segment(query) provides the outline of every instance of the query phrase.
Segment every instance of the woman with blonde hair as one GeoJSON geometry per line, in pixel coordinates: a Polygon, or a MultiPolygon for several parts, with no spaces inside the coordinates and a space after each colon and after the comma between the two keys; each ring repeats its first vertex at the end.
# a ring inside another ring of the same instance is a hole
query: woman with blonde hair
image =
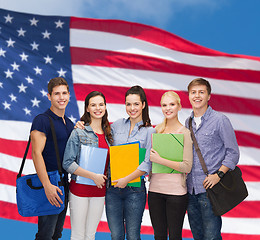
{"type": "Polygon", "coordinates": [[[182,173],[155,173],[151,174],[148,196],[149,213],[154,231],[154,238],[157,240],[166,240],[169,232],[169,240],[177,240],[182,239],[182,230],[184,218],[188,203],[188,199],[186,183],[186,174],[191,171],[193,155],[192,154],[192,142],[189,130],[181,124],[178,118],[178,113],[181,109],[181,103],[179,95],[171,90],[162,95],[161,100],[161,104],[162,112],[165,118],[164,118],[163,122],[156,126],[156,132],[166,134],[184,134],[183,161],[179,162],[168,160],[162,157],[152,148],[150,152],[150,161],[156,163],[169,167],[182,173]]]}

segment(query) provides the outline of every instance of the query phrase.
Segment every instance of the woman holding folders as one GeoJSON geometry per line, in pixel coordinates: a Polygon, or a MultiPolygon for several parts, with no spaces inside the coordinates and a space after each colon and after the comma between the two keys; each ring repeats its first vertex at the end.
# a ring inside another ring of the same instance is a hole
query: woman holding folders
{"type": "Polygon", "coordinates": [[[177,162],[165,159],[159,156],[159,154],[152,148],[150,152],[150,161],[156,163],[169,167],[182,173],[152,173],[151,175],[148,196],[149,213],[154,231],[154,238],[157,240],[167,240],[167,236],[169,232],[169,240],[177,240],[182,239],[182,230],[185,213],[187,208],[188,200],[186,181],[186,173],[191,171],[193,155],[192,154],[192,142],[189,130],[184,127],[178,120],[178,113],[181,109],[181,103],[178,94],[172,91],[165,92],[161,99],[161,106],[163,114],[165,118],[163,122],[156,126],[156,132],[161,133],[184,134],[183,155],[183,162],[177,162]]]}
{"type": "Polygon", "coordinates": [[[71,240],[94,240],[97,227],[101,218],[104,206],[106,190],[106,174],[108,163],[108,156],[107,159],[104,174],[98,174],[86,170],[79,166],[79,162],[81,149],[81,145],[85,145],[95,147],[104,148],[108,149],[112,141],[111,129],[107,118],[108,116],[106,108],[106,101],[104,96],[101,92],[93,91],[86,96],[85,103],[85,111],[81,119],[85,124],[84,129],[80,129],[78,128],[73,130],[66,146],[63,163],[63,168],[67,171],[72,174],[70,185],[69,201],[71,225],[71,240]],[[87,178],[92,179],[96,185],[90,185],[80,184],[76,182],[77,176],[81,176],[87,178]]]}
{"type": "Polygon", "coordinates": [[[114,141],[112,145],[117,145],[139,141],[141,148],[146,148],[146,152],[145,159],[134,172],[123,178],[114,181],[115,185],[113,187],[110,183],[106,193],[106,214],[112,240],[121,240],[125,239],[125,232],[127,240],[137,240],[141,239],[140,236],[141,223],[146,201],[146,191],[144,179],[141,180],[141,187],[134,187],[126,186],[129,182],[150,172],[151,168],[151,163],[149,159],[151,144],[151,134],[156,131],[151,126],[148,110],[148,105],[145,93],[142,87],[138,86],[133,86],[126,92],[125,97],[126,112],[130,117],[126,119],[120,119],[113,123],[111,127],[114,141]]]}

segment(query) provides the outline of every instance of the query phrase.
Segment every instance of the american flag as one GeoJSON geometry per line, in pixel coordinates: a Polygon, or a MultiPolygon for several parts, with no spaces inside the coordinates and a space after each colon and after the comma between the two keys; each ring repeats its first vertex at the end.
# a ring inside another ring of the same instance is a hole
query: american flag
{"type": "MultiPolygon", "coordinates": [[[[224,240],[235,239],[243,240],[260,239],[260,158],[260,58],[251,56],[233,55],[220,52],[197,45],[173,34],[157,28],[136,23],[114,20],[105,20],[70,17],[44,16],[13,12],[0,9],[0,163],[0,217],[5,218],[31,222],[36,222],[36,218],[22,218],[17,212],[15,196],[15,181],[28,136],[32,119],[38,114],[46,110],[49,106],[49,102],[46,96],[48,79],[59,76],[64,77],[70,85],[71,98],[66,113],[73,121],[77,121],[83,112],[85,96],[92,90],[99,90],[106,96],[110,122],[126,116],[124,108],[124,94],[129,87],[136,84],[140,85],[145,89],[150,107],[150,113],[153,125],[160,123],[163,119],[160,107],[160,97],[166,90],[173,90],[180,94],[183,108],[179,116],[182,124],[190,114],[191,108],[188,98],[187,86],[190,81],[197,77],[203,77],[210,81],[213,91],[210,104],[214,109],[222,112],[229,117],[235,130],[241,153],[239,164],[248,188],[249,195],[246,200],[234,209],[223,216],[223,224],[222,231],[224,240]]],[[[142,234],[153,234],[147,206],[142,221],[142,234]]],[[[25,167],[24,174],[35,172],[30,153],[25,167]]],[[[98,231],[109,231],[104,213],[98,231]]],[[[185,219],[183,237],[192,237],[186,217],[185,219]]],[[[69,228],[69,215],[64,226],[69,228]]]]}

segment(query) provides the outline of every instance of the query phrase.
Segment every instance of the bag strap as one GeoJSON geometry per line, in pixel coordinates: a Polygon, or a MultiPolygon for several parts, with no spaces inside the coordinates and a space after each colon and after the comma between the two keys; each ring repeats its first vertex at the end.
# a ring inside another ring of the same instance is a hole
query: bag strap
{"type": "MultiPolygon", "coordinates": [[[[56,154],[58,170],[59,174],[62,180],[62,171],[60,158],[58,146],[56,134],[54,127],[53,121],[49,115],[47,115],[49,119],[50,122],[51,130],[53,138],[55,150],[56,154]]],[[[17,175],[17,179],[21,176],[24,166],[28,152],[31,141],[31,137],[30,136],[26,147],[26,149],[23,158],[20,168],[19,173],[17,175]]]]}
{"type": "Polygon", "coordinates": [[[208,170],[204,160],[201,152],[199,147],[195,136],[193,131],[192,124],[192,119],[190,116],[189,123],[189,128],[191,135],[191,137],[193,141],[194,146],[198,156],[203,170],[206,175],[208,176],[208,170]]]}
{"type": "Polygon", "coordinates": [[[28,154],[29,147],[30,145],[31,139],[30,136],[26,147],[26,148],[23,158],[20,168],[19,173],[17,175],[17,179],[20,178],[23,170],[27,154],[28,154]]]}
{"type": "Polygon", "coordinates": [[[54,144],[56,155],[58,170],[59,174],[62,180],[62,170],[60,157],[58,145],[57,140],[57,138],[53,122],[50,116],[48,115],[50,122],[51,129],[54,142],[54,144]]]}

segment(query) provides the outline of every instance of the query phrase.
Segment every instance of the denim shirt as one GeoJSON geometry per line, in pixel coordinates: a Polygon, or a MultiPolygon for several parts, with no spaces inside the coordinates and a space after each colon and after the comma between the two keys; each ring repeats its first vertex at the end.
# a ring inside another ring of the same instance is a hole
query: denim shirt
{"type": "MultiPolygon", "coordinates": [[[[69,138],[65,149],[63,163],[63,167],[68,173],[72,174],[71,178],[76,181],[76,176],[77,175],[73,174],[79,166],[78,164],[79,162],[81,149],[81,145],[85,145],[94,147],[98,147],[98,138],[97,136],[89,125],[86,125],[84,129],[80,129],[78,128],[73,130],[69,138]]],[[[110,145],[108,141],[106,137],[106,141],[108,145],[109,147],[110,145]]]]}
{"type": "Polygon", "coordinates": [[[140,147],[146,149],[146,153],[144,161],[139,165],[137,169],[141,171],[145,171],[148,175],[151,170],[150,154],[151,144],[151,135],[156,132],[154,128],[152,127],[143,127],[139,129],[139,126],[143,124],[143,121],[138,122],[134,127],[134,128],[129,136],[129,134],[131,123],[129,118],[127,119],[120,119],[113,123],[111,126],[112,133],[114,142],[113,141],[113,145],[117,145],[134,142],[139,141],[140,143],[140,147]]]}
{"type": "MultiPolygon", "coordinates": [[[[229,119],[223,114],[219,112],[215,111],[209,106],[207,110],[204,114],[201,119],[201,123],[196,131],[196,125],[193,118],[192,125],[194,133],[200,149],[208,170],[209,174],[213,174],[223,165],[233,170],[237,164],[239,160],[239,150],[234,130],[229,119]]],[[[203,170],[196,152],[193,145],[193,164],[191,172],[187,175],[187,183],[188,191],[191,195],[193,193],[197,194],[207,192],[203,186],[203,182],[206,176],[203,170]]],[[[186,127],[189,128],[189,117],[186,121],[186,127]]],[[[192,111],[191,117],[194,118],[194,114],[192,111]]]]}

